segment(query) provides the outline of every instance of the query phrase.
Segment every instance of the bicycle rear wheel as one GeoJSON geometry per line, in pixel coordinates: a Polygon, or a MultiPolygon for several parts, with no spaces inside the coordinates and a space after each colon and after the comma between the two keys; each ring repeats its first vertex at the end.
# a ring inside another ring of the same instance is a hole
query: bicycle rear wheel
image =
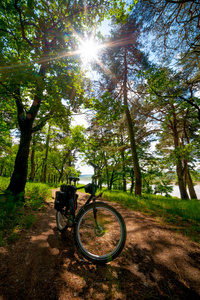
{"type": "Polygon", "coordinates": [[[57,226],[60,232],[63,232],[67,230],[68,226],[68,223],[69,213],[68,216],[64,209],[62,211],[58,211],[57,209],[56,216],[56,220],[57,226]]]}
{"type": "Polygon", "coordinates": [[[94,215],[93,204],[88,204],[85,208],[81,210],[77,216],[75,224],[75,241],[77,248],[84,257],[94,263],[99,264],[104,264],[111,261],[119,255],[124,247],[126,239],[126,228],[125,223],[122,217],[116,209],[107,204],[103,202],[96,202],[95,205],[96,217],[95,221],[94,215]]]}

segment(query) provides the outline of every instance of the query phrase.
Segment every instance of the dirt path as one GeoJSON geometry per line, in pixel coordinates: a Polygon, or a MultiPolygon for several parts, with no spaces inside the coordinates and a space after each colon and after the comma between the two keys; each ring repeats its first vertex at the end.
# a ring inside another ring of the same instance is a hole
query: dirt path
{"type": "MultiPolygon", "coordinates": [[[[156,299],[200,299],[200,246],[179,234],[174,233],[170,228],[160,224],[155,219],[149,218],[140,213],[121,208],[118,204],[110,204],[117,208],[125,219],[128,233],[126,247],[118,258],[106,266],[96,266],[84,260],[78,253],[74,245],[73,233],[70,229],[63,237],[56,228],[55,213],[52,201],[44,213],[39,213],[39,219],[34,228],[24,231],[17,243],[0,249],[0,300],[17,299],[37,300],[42,299],[57,299],[61,300],[68,299],[156,299]]],[[[79,200],[84,200],[85,194],[79,192],[79,200]]]]}

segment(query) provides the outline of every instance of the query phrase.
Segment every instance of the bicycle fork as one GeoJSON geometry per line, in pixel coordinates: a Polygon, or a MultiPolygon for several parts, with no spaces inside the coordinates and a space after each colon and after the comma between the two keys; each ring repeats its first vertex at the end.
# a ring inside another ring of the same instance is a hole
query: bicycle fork
{"type": "Polygon", "coordinates": [[[99,229],[99,225],[97,219],[97,210],[95,204],[95,198],[93,198],[93,212],[95,223],[96,229],[99,229]]]}

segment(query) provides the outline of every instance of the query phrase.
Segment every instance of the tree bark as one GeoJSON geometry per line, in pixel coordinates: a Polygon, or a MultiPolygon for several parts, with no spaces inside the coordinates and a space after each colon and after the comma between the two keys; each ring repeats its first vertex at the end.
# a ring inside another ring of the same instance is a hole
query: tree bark
{"type": "MultiPolygon", "coordinates": [[[[188,186],[190,197],[192,199],[197,199],[197,196],[195,191],[194,186],[190,173],[188,166],[188,161],[186,158],[185,163],[186,166],[185,171],[186,183],[188,186]]],[[[184,122],[184,131],[185,137],[187,141],[188,145],[190,143],[186,128],[186,122],[184,122]]],[[[183,142],[182,143],[183,145],[183,142]]]]}
{"type": "Polygon", "coordinates": [[[197,199],[197,197],[194,187],[190,173],[188,167],[187,170],[187,178],[186,176],[187,180],[187,183],[189,191],[190,197],[192,199],[197,199]]]}
{"type": "Polygon", "coordinates": [[[177,122],[175,112],[173,115],[173,128],[174,146],[176,154],[176,170],[178,179],[178,183],[181,196],[182,201],[183,200],[187,200],[189,199],[184,180],[184,168],[182,164],[182,160],[180,154],[178,153],[179,151],[179,137],[177,129],[177,122]]]}
{"type": "Polygon", "coordinates": [[[15,162],[14,170],[11,177],[10,183],[7,189],[8,191],[12,192],[15,196],[17,196],[25,191],[25,187],[27,178],[28,166],[28,160],[31,140],[33,131],[33,123],[38,113],[42,99],[43,94],[44,80],[45,72],[45,68],[42,64],[40,67],[39,75],[37,79],[36,90],[33,102],[28,112],[27,113],[23,104],[20,92],[20,84],[16,85],[15,90],[15,100],[17,108],[18,118],[18,122],[21,134],[20,138],[20,142],[15,162]]]}
{"type": "Polygon", "coordinates": [[[114,172],[116,171],[113,170],[111,175],[109,187],[109,188],[107,189],[112,190],[113,181],[114,177],[114,172]]]}
{"type": "Polygon", "coordinates": [[[15,196],[19,195],[20,193],[24,193],[27,178],[28,162],[29,151],[31,139],[31,131],[30,129],[28,130],[21,130],[21,134],[19,147],[15,162],[14,170],[12,175],[11,178],[10,183],[7,189],[8,190],[12,192],[15,196]]]}
{"type": "Polygon", "coordinates": [[[109,176],[108,167],[106,155],[104,151],[103,150],[104,161],[106,169],[106,175],[107,187],[109,190],[109,176]]]}
{"type": "Polygon", "coordinates": [[[41,178],[41,182],[47,183],[46,182],[47,166],[47,162],[49,147],[50,138],[50,134],[51,126],[49,125],[48,131],[46,139],[45,150],[45,156],[43,162],[42,174],[41,178]]]}
{"type": "Polygon", "coordinates": [[[131,150],[134,167],[135,177],[135,195],[137,195],[141,196],[142,186],[142,179],[141,174],[138,157],[136,146],[135,138],[135,134],[133,124],[128,106],[127,87],[127,69],[126,52],[126,48],[125,46],[124,61],[125,68],[124,75],[124,105],[126,106],[126,110],[125,112],[127,120],[129,136],[131,144],[131,150]]]}
{"type": "Polygon", "coordinates": [[[130,193],[132,194],[133,193],[134,183],[134,169],[132,169],[131,172],[131,182],[130,193]]]}
{"type": "Polygon", "coordinates": [[[36,142],[34,137],[32,143],[31,158],[31,171],[29,176],[29,180],[32,181],[34,180],[35,174],[35,148],[36,142]]]}
{"type": "Polygon", "coordinates": [[[177,161],[176,170],[178,178],[178,183],[181,196],[182,201],[183,200],[187,200],[189,199],[188,195],[184,181],[184,170],[183,170],[181,161],[180,160],[178,162],[177,161]]]}

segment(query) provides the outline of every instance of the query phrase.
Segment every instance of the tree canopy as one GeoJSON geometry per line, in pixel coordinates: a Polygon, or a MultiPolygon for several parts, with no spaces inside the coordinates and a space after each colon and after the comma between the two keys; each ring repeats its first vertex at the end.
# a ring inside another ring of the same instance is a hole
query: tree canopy
{"type": "MultiPolygon", "coordinates": [[[[132,190],[135,184],[135,194],[140,196],[142,191],[151,190],[150,185],[167,174],[174,172],[173,179],[179,183],[182,198],[188,198],[186,187],[190,188],[190,196],[195,198],[192,179],[198,161],[200,114],[199,81],[199,44],[200,30],[199,1],[144,0],[134,1],[129,5],[124,1],[111,1],[101,0],[87,2],[70,0],[48,1],[2,0],[0,6],[0,130],[0,169],[2,175],[11,176],[8,190],[17,195],[24,191],[27,178],[31,180],[52,181],[64,181],[70,173],[78,174],[75,168],[76,157],[79,152],[85,155],[85,161],[99,168],[104,175],[104,183],[110,189],[115,186],[126,188],[129,182],[132,190]],[[96,72],[94,78],[88,77],[83,68],[80,46],[89,38],[94,37],[98,27],[105,17],[111,18],[111,30],[106,37],[96,34],[100,51],[91,64],[96,72]],[[71,125],[73,112],[79,112],[83,107],[93,112],[89,128],[75,127],[71,125]],[[159,155],[151,150],[152,141],[157,143],[159,155]],[[19,149],[15,146],[18,138],[19,149]]],[[[162,189],[167,191],[166,182],[162,181],[162,189]]]]}

